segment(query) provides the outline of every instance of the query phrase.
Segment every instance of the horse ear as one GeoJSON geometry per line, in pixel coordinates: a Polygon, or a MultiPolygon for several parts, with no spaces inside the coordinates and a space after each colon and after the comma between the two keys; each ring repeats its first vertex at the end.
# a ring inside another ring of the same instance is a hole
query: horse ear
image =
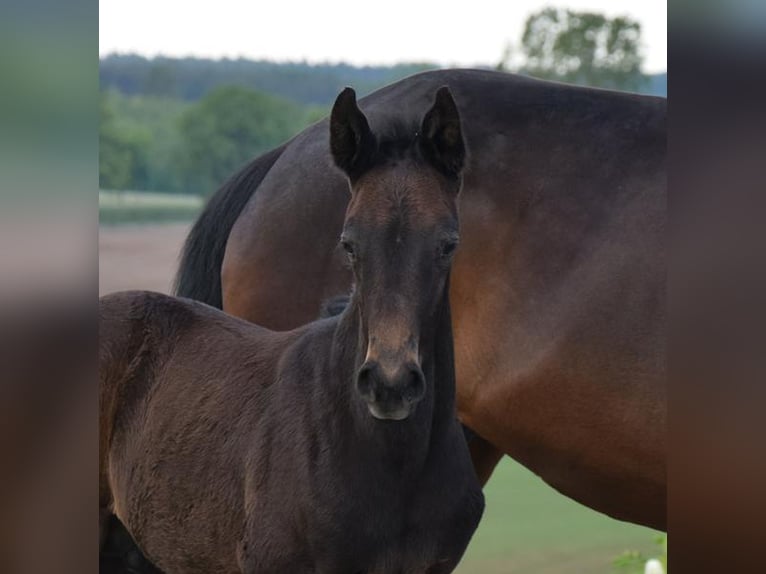
{"type": "Polygon", "coordinates": [[[436,167],[450,177],[458,177],[461,173],[464,165],[466,153],[462,132],[459,112],[448,86],[442,86],[436,93],[435,101],[423,118],[421,130],[421,149],[427,159],[436,167]]]}
{"type": "Polygon", "coordinates": [[[366,118],[357,105],[355,91],[348,86],[338,95],[332,109],[330,117],[330,148],[335,164],[347,174],[352,179],[360,174],[374,149],[375,141],[366,118]]]}

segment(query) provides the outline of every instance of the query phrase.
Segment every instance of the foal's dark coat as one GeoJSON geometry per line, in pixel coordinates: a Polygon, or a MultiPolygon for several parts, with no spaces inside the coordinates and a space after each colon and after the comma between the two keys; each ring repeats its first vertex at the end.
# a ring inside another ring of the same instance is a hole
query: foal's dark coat
{"type": "MultiPolygon", "coordinates": [[[[442,221],[453,213],[461,162],[450,166],[456,133],[441,132],[439,121],[429,139],[435,148],[383,157],[375,139],[369,148],[357,148],[360,113],[352,95],[345,91],[335,120],[336,161],[351,177],[354,195],[346,237],[358,250],[352,261],[359,283],[343,313],[285,333],[272,332],[197,302],[144,292],[121,293],[101,298],[101,387],[100,504],[103,529],[115,513],[150,560],[167,572],[449,573],[460,559],[481,516],[484,500],[455,411],[455,386],[447,265],[453,246],[450,234],[442,241],[442,221]],[[423,373],[424,393],[416,405],[406,385],[389,375],[407,357],[408,373],[423,373]],[[410,410],[404,420],[377,420],[386,413],[382,395],[393,395],[410,410]],[[379,240],[375,230],[398,230],[393,243],[411,241],[407,254],[379,240]],[[362,386],[360,373],[376,365],[377,379],[362,386]],[[369,284],[374,271],[393,289],[381,296],[379,283],[369,284]],[[389,345],[399,331],[407,334],[400,351],[389,345]],[[438,230],[439,251],[433,254],[428,230],[438,230]],[[443,211],[430,228],[424,225],[438,206],[443,211]],[[424,182],[423,197],[407,181],[424,182]],[[390,187],[397,185],[394,202],[382,192],[390,187]],[[401,261],[412,273],[394,269],[401,261]],[[428,263],[434,256],[438,262],[431,271],[428,263]]],[[[436,108],[458,117],[447,92],[439,92],[436,108]]]]}

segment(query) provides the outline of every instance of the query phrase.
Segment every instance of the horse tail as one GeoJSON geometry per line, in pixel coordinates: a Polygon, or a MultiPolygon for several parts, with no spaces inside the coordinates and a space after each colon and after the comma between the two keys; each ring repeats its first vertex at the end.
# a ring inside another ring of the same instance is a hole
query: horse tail
{"type": "Polygon", "coordinates": [[[285,147],[284,145],[258,157],[229,179],[211,198],[193,226],[186,240],[182,251],[180,264],[174,283],[174,292],[178,296],[194,299],[221,309],[223,305],[221,279],[221,269],[227,242],[231,230],[247,203],[270,169],[281,155],[285,147]]]}

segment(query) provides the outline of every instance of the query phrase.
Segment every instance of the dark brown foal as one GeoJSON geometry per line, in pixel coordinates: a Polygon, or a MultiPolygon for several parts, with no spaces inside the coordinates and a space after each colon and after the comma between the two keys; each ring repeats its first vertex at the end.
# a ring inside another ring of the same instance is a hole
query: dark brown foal
{"type": "Polygon", "coordinates": [[[478,524],[485,502],[456,413],[454,360],[449,300],[449,270],[459,239],[457,206],[465,152],[457,108],[447,88],[442,89],[418,126],[402,124],[385,133],[373,134],[350,89],[341,93],[333,109],[330,134],[334,161],[349,178],[351,196],[340,241],[356,283],[349,304],[341,314],[286,332],[274,332],[230,316],[202,303],[145,292],[120,293],[101,298],[101,391],[100,504],[104,530],[116,515],[148,559],[165,572],[331,573],[445,573],[454,570],[478,524]]]}

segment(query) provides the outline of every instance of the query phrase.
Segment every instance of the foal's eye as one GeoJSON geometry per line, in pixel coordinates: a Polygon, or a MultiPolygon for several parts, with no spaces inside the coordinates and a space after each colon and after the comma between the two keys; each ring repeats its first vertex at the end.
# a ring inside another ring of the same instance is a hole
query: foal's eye
{"type": "Polygon", "coordinates": [[[343,249],[349,258],[352,259],[355,257],[355,253],[353,244],[349,241],[341,238],[341,245],[343,249]]]}
{"type": "Polygon", "coordinates": [[[458,242],[454,240],[451,240],[444,243],[441,248],[440,254],[441,258],[447,259],[451,257],[454,253],[458,245],[458,242]]]}

